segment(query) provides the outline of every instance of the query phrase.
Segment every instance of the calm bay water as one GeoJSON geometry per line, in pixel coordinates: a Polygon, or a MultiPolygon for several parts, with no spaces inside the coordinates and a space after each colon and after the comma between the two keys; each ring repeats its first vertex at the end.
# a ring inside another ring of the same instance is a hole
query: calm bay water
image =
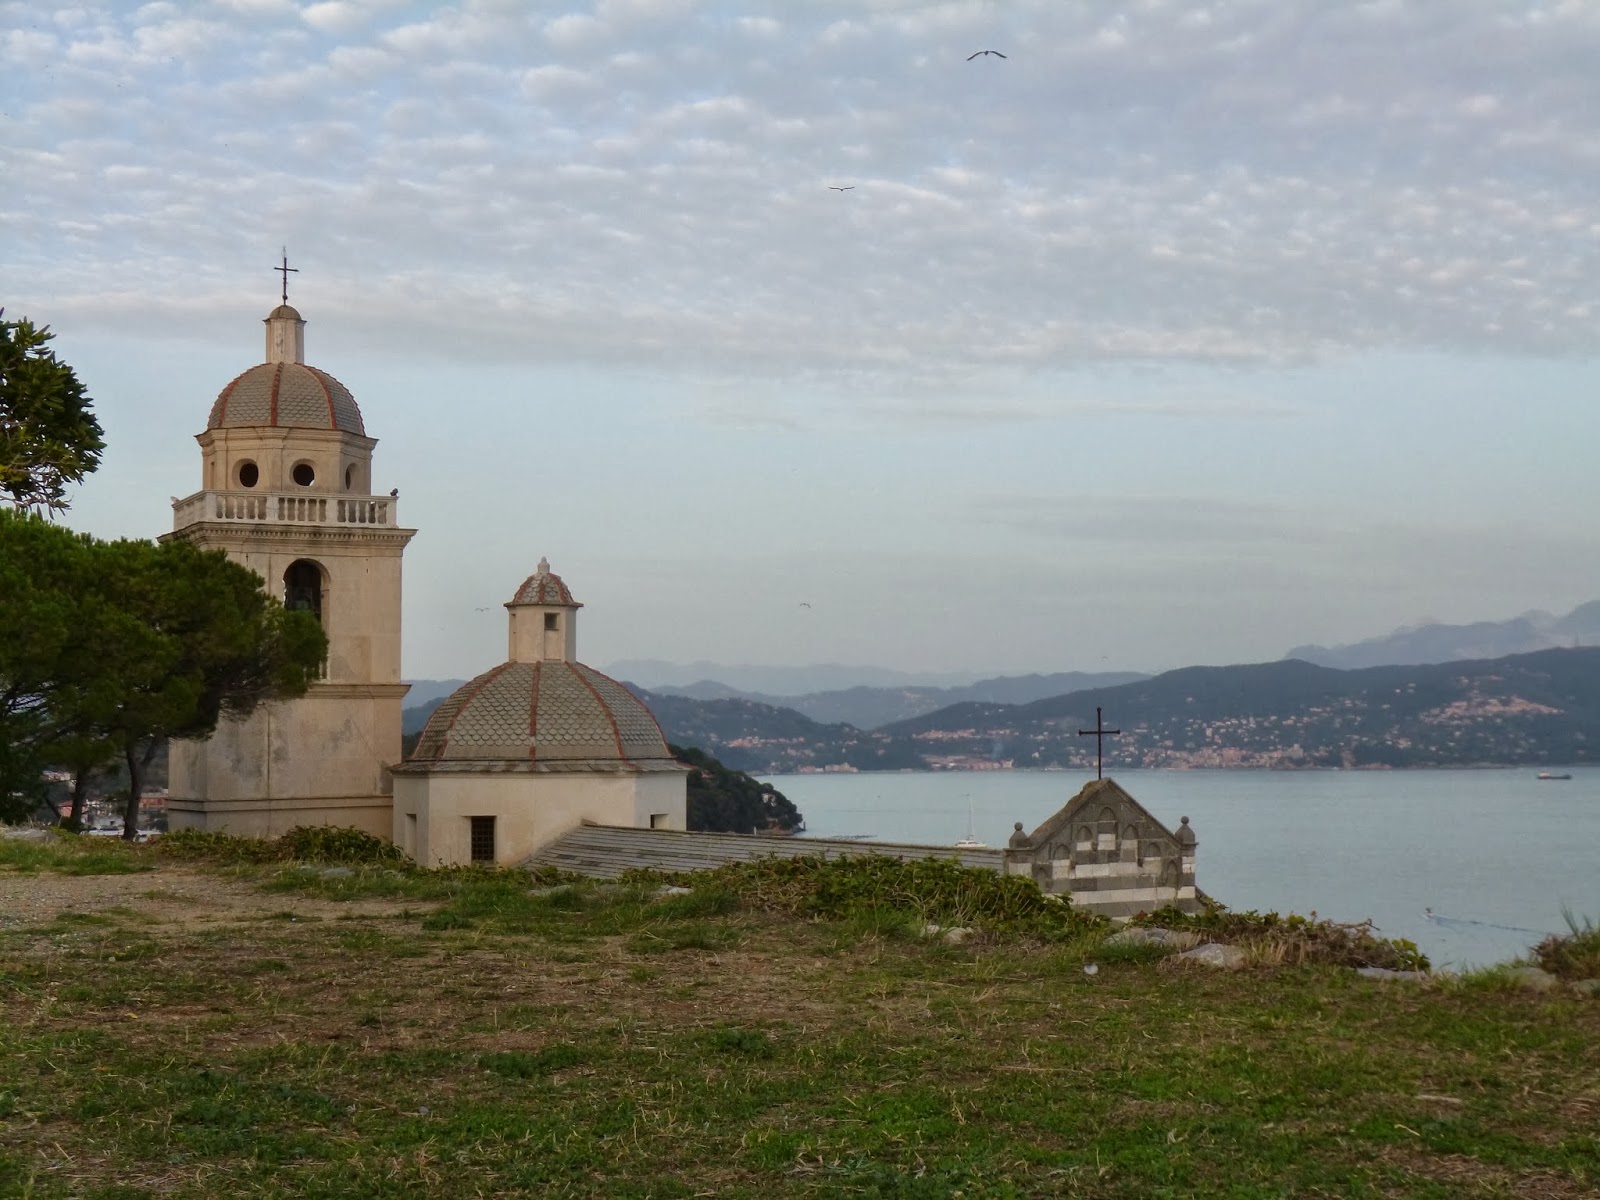
{"type": "MultiPolygon", "coordinates": [[[[1574,767],[1571,781],[1538,781],[1534,769],[1387,772],[1117,771],[1115,779],[1170,828],[1187,814],[1198,835],[1197,881],[1202,888],[1233,909],[1309,913],[1340,920],[1373,919],[1385,935],[1413,939],[1438,965],[1486,965],[1518,956],[1547,932],[1564,932],[1563,906],[1600,922],[1600,767],[1574,767]]],[[[1073,796],[1086,778],[1074,772],[980,772],[775,776],[771,781],[802,810],[811,836],[872,835],[875,840],[951,844],[967,832],[970,800],[973,832],[990,846],[1004,846],[1016,820],[1029,831],[1073,796]]]]}

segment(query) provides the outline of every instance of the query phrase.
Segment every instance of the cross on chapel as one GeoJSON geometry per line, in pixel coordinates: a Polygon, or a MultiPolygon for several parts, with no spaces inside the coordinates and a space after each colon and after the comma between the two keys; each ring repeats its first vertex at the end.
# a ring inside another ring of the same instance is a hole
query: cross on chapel
{"type": "Polygon", "coordinates": [[[282,275],[282,303],[287,305],[287,273],[299,273],[298,268],[292,268],[287,265],[286,246],[282,250],[281,265],[273,269],[282,275]]]}
{"type": "Polygon", "coordinates": [[[1096,728],[1088,730],[1081,729],[1077,732],[1079,736],[1095,736],[1097,740],[1097,750],[1096,754],[1097,768],[1097,779],[1103,778],[1103,741],[1106,736],[1119,735],[1123,732],[1119,729],[1107,729],[1103,727],[1102,709],[1100,705],[1096,707],[1096,728]]]}

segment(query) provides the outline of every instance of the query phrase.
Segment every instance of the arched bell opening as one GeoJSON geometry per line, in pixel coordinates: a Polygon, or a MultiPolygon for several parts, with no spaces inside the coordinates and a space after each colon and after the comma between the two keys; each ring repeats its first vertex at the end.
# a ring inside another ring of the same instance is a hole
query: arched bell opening
{"type": "Polygon", "coordinates": [[[311,560],[295,560],[286,570],[283,578],[285,607],[292,611],[308,611],[321,623],[325,625],[326,575],[321,565],[311,560]]]}

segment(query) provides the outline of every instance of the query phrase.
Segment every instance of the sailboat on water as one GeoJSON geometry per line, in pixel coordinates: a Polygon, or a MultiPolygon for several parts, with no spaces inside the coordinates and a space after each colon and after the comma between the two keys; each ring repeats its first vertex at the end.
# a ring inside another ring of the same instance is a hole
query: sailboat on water
{"type": "Polygon", "coordinates": [[[987,848],[986,844],[976,838],[973,829],[973,809],[970,794],[967,796],[969,809],[967,831],[964,837],[954,844],[954,848],[959,850],[970,849],[980,849],[987,848]]]}

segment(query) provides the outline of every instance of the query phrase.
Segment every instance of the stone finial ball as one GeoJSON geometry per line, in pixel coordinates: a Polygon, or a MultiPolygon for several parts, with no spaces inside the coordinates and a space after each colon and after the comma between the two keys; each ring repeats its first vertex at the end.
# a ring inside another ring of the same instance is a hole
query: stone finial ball
{"type": "MultiPolygon", "coordinates": [[[[1014,822],[1014,830],[1019,831],[1023,830],[1023,823],[1019,821],[1014,822]]],[[[1187,817],[1183,819],[1187,822],[1187,817]]]]}

